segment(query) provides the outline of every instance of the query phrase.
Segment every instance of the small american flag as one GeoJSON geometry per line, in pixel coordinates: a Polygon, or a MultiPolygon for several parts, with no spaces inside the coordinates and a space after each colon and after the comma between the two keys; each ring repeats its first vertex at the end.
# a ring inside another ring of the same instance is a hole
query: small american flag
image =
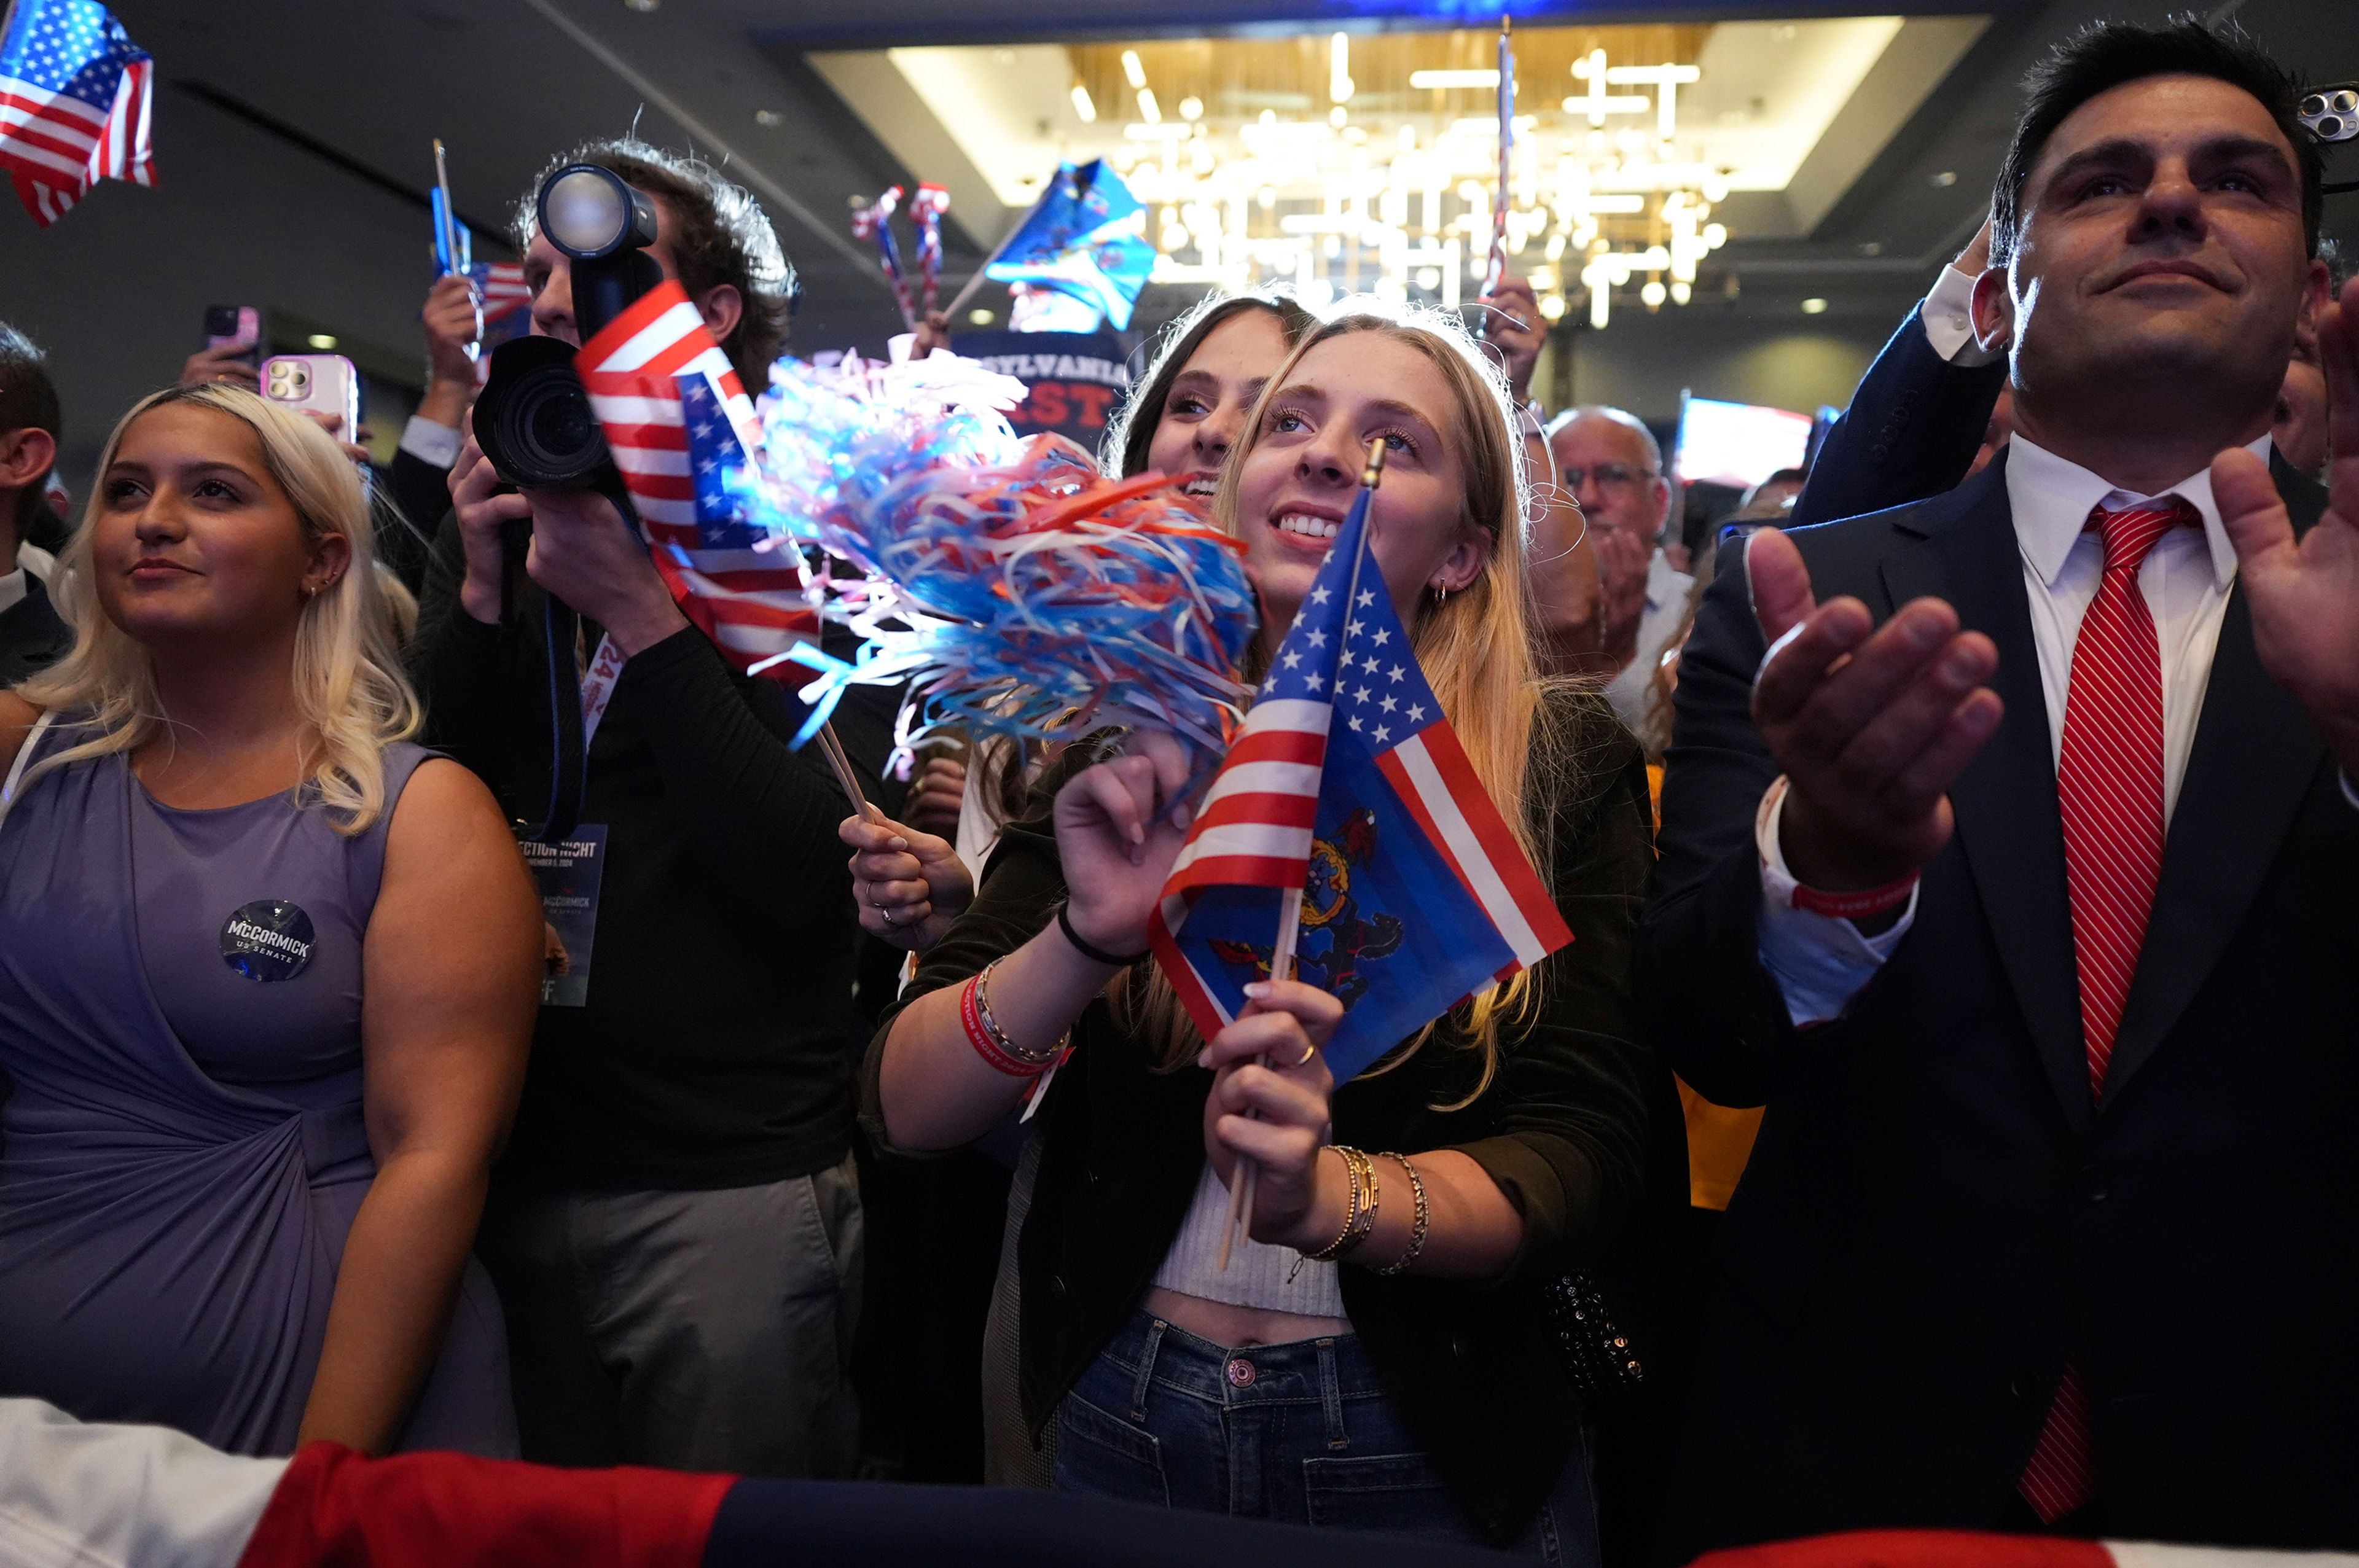
{"type": "Polygon", "coordinates": [[[112,14],[92,0],[23,0],[0,43],[0,166],[8,169],[20,200],[39,226],[47,227],[78,200],[101,177],[154,185],[150,135],[153,77],[151,58],[130,40],[112,14]]]}
{"type": "Polygon", "coordinates": [[[500,316],[510,310],[531,304],[533,297],[520,263],[474,263],[466,269],[477,287],[483,314],[487,319],[500,316]]]}
{"type": "Polygon", "coordinates": [[[1470,993],[1512,977],[1572,939],[1551,897],[1480,781],[1423,674],[1365,543],[1369,491],[1362,489],[1193,822],[1149,925],[1153,951],[1200,1031],[1208,1038],[1243,1010],[1245,984],[1269,977],[1283,893],[1302,890],[1294,959],[1296,977],[1336,995],[1347,1011],[1325,1054],[1337,1083],[1349,1080],[1470,993]]]}
{"type": "MultiPolygon", "coordinates": [[[[753,411],[740,381],[679,284],[669,280],[634,304],[580,351],[576,363],[659,570],[684,611],[741,672],[818,637],[820,618],[809,600],[803,563],[792,549],[756,550],[761,533],[745,521],[729,470],[744,468],[752,442],[753,411]]],[[[764,672],[775,680],[802,683],[810,677],[800,665],[781,662],[764,672]]]]}

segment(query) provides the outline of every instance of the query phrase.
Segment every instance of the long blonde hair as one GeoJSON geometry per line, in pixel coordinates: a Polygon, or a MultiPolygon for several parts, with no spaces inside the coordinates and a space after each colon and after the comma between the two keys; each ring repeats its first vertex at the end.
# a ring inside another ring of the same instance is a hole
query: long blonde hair
{"type": "Polygon", "coordinates": [[[382,750],[416,733],[422,719],[419,701],[400,668],[394,611],[376,573],[367,501],[356,467],[316,424],[243,389],[210,384],[170,388],[144,398],[117,423],[100,455],[97,483],[52,584],[60,612],[76,632],[73,649],[55,665],[19,688],[26,700],[91,732],[88,738],[38,763],[24,780],[83,759],[132,751],[168,727],[155,681],[153,655],[106,616],[95,593],[94,535],[109,470],[128,428],[144,414],[168,404],[187,404],[235,417],[255,431],[267,471],[291,502],[308,540],[340,535],[350,548],[350,563],[335,584],[307,600],[300,613],[290,675],[298,710],[319,744],[310,781],[340,833],[362,833],[385,809],[382,750]]]}
{"type": "MultiPolygon", "coordinates": [[[[1224,469],[1212,505],[1216,522],[1234,535],[1241,465],[1265,436],[1269,405],[1312,348],[1345,334],[1371,331],[1412,348],[1432,362],[1450,387],[1456,429],[1450,432],[1466,480],[1462,527],[1481,534],[1490,545],[1484,570],[1467,589],[1446,596],[1427,592],[1410,633],[1419,659],[1474,770],[1525,852],[1546,878],[1551,864],[1553,811],[1571,782],[1574,760],[1547,720],[1552,692],[1573,686],[1543,672],[1526,555],[1530,499],[1524,451],[1505,380],[1453,316],[1430,308],[1399,309],[1354,300],[1300,341],[1268,383],[1224,469]]],[[[1505,986],[1488,987],[1394,1053],[1377,1071],[1400,1065],[1439,1031],[1481,1057],[1473,1089],[1445,1108],[1459,1108],[1483,1095],[1498,1072],[1501,1028],[1529,1018],[1540,999],[1538,969],[1527,968],[1505,986]]],[[[1201,1047],[1161,971],[1134,970],[1125,1003],[1169,1067],[1190,1060],[1201,1047]]]]}

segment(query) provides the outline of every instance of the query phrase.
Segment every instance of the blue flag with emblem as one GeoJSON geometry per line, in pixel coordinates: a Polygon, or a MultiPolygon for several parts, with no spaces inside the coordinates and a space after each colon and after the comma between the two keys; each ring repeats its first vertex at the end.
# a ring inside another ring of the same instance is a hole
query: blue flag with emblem
{"type": "Polygon", "coordinates": [[[1294,977],[1336,995],[1347,1011],[1325,1054],[1337,1083],[1354,1076],[1469,994],[1506,979],[1572,939],[1549,892],[1482,784],[1425,676],[1366,545],[1369,490],[1362,489],[1192,824],[1149,925],[1152,948],[1192,1019],[1207,1039],[1245,1008],[1244,985],[1270,975],[1282,895],[1301,888],[1294,977]]]}
{"type": "Polygon", "coordinates": [[[1080,166],[1063,165],[1035,208],[984,270],[994,281],[1052,289],[1082,298],[1102,312],[1114,330],[1127,328],[1137,297],[1152,273],[1156,253],[1137,231],[1144,206],[1115,172],[1099,158],[1080,166]]]}

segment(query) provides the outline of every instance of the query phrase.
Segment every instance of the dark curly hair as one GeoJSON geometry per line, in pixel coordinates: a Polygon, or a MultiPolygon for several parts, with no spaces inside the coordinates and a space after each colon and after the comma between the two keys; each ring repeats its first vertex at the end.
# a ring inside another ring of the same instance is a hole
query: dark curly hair
{"type": "Polygon", "coordinates": [[[770,221],[753,197],[701,159],[665,151],[630,136],[588,141],[550,159],[516,205],[513,222],[515,240],[520,254],[537,232],[537,196],[547,177],[564,166],[583,162],[610,170],[667,208],[666,237],[675,257],[681,284],[692,297],[723,283],[737,288],[744,310],[736,329],[722,346],[751,395],[767,388],[769,367],[785,349],[798,285],[770,221]]]}
{"type": "Polygon", "coordinates": [[[2021,239],[2024,191],[2029,174],[2057,127],[2081,105],[2114,87],[2158,75],[2190,75],[2214,78],[2248,93],[2267,110],[2297,155],[2306,241],[2310,254],[2317,254],[2322,214],[2323,154],[2295,114],[2303,90],[2299,80],[2233,25],[2215,28],[2185,16],[2157,28],[2115,22],[2094,23],[2060,44],[2025,77],[2026,105],[1996,180],[1992,200],[1991,261],[2005,265],[2021,239]]]}
{"type": "MultiPolygon", "coordinates": [[[[24,334],[5,323],[0,323],[0,432],[36,427],[45,431],[55,440],[61,433],[60,403],[41,351],[24,334]]],[[[30,524],[45,503],[43,481],[35,481],[18,493],[16,523],[20,530],[30,524]]]]}

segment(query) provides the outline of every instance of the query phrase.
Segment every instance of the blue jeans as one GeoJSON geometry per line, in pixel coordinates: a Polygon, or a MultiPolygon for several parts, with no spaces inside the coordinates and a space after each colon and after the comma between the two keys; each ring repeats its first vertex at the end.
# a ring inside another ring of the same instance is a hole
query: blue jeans
{"type": "MultiPolygon", "coordinates": [[[[1234,1516],[1410,1535],[1472,1545],[1485,1544],[1472,1517],[1448,1487],[1431,1456],[1417,1446],[1353,1335],[1230,1351],[1140,1311],[1133,1314],[1060,1406],[1054,1481],[1060,1490],[1234,1516]]],[[[1598,1568],[1600,1557],[1590,1460],[1584,1447],[1571,1454],[1556,1487],[1510,1551],[1573,1568],[1598,1568]]]]}

